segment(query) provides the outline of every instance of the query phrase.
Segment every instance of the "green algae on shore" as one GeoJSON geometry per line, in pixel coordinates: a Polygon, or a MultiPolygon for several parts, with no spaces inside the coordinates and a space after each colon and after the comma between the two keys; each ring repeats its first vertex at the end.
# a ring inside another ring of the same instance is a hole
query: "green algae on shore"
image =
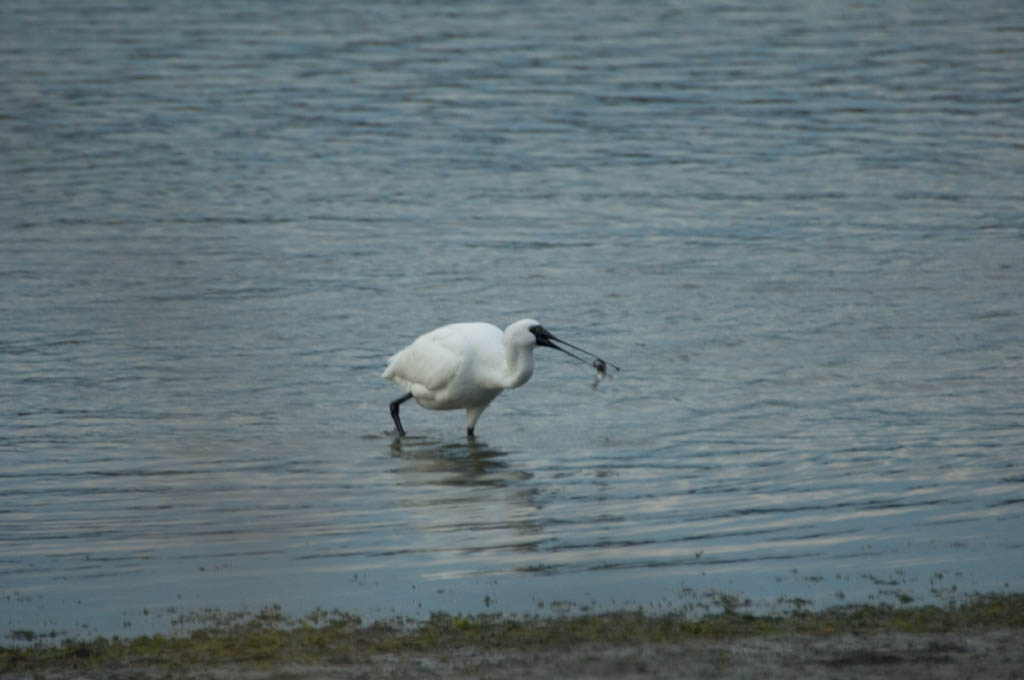
{"type": "Polygon", "coordinates": [[[949,607],[926,606],[850,605],[817,612],[800,611],[783,617],[752,616],[730,611],[694,619],[677,614],[650,615],[640,611],[557,617],[508,617],[499,614],[464,616],[436,613],[424,622],[399,619],[364,626],[357,617],[338,612],[316,611],[298,620],[283,615],[279,607],[269,607],[257,613],[224,614],[210,610],[196,615],[197,629],[173,635],[146,635],[129,638],[54,641],[23,630],[8,635],[16,644],[0,647],[0,673],[102,668],[111,665],[144,664],[161,666],[168,670],[223,664],[334,663],[352,661],[380,654],[435,652],[467,648],[490,650],[535,649],[590,643],[630,644],[667,643],[696,639],[723,640],[756,636],[872,634],[894,632],[910,634],[1024,628],[1024,594],[981,595],[949,607]]]}

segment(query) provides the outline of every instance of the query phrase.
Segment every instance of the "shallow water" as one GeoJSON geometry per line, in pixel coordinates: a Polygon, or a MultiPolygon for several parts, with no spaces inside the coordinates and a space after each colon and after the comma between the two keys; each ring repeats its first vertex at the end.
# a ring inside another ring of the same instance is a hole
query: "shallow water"
{"type": "Polygon", "coordinates": [[[424,615],[433,610],[540,613],[633,607],[711,606],[721,592],[767,609],[798,597],[817,607],[856,601],[946,601],[966,592],[1024,589],[1024,412],[1023,179],[1024,8],[997,3],[863,3],[831,9],[793,1],[749,8],[720,3],[457,4],[305,3],[299,9],[266,2],[101,4],[32,1],[0,7],[0,205],[0,453],[0,626],[65,634],[162,631],[181,613],[209,606],[228,611],[277,603],[291,614],[337,608],[369,618],[424,615]],[[624,367],[595,390],[590,369],[542,348],[532,382],[497,399],[466,442],[463,414],[402,409],[409,438],[396,441],[386,406],[398,393],[378,376],[388,355],[433,326],[463,319],[505,324],[524,315],[624,367]]]}

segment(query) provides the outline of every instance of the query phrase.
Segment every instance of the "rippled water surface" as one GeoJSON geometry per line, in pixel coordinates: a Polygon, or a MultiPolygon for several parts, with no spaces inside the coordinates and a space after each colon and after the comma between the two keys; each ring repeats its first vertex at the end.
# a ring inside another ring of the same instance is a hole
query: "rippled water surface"
{"type": "Polygon", "coordinates": [[[369,617],[423,616],[432,611],[543,613],[638,606],[679,607],[725,593],[768,608],[801,597],[815,607],[854,601],[945,601],[965,592],[1024,589],[1024,308],[1024,96],[1024,6],[1017,3],[622,3],[109,3],[10,0],[0,12],[0,625],[75,634],[164,630],[179,613],[210,606],[229,611],[277,603],[292,614],[337,608],[369,617]],[[396,440],[386,406],[399,392],[378,378],[387,356],[433,326],[463,319],[505,324],[524,315],[624,367],[594,390],[591,370],[541,348],[531,382],[498,398],[466,441],[463,413],[402,409],[409,438],[396,440]]]}

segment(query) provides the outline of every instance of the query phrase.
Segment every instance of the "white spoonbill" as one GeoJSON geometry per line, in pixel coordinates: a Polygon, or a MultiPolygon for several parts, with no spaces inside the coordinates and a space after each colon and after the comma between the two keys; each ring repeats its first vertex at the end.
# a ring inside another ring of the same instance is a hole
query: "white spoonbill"
{"type": "Polygon", "coordinates": [[[390,403],[390,411],[400,437],[406,434],[399,417],[399,405],[411,398],[425,408],[442,410],[467,409],[467,435],[473,438],[475,425],[485,409],[503,390],[521,386],[531,377],[534,368],[533,353],[535,345],[557,349],[597,369],[599,376],[605,375],[607,366],[618,367],[578,347],[555,337],[534,319],[522,319],[509,325],[504,331],[491,324],[479,322],[449,324],[426,333],[390,358],[382,377],[399,385],[406,393],[390,403]],[[588,362],[555,343],[565,345],[593,357],[594,362],[588,362]]]}

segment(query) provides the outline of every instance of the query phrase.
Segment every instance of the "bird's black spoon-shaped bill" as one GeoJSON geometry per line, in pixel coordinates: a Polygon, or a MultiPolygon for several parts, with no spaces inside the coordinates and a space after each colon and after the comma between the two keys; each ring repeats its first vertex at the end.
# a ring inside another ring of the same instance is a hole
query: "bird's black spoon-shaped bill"
{"type": "Polygon", "coordinates": [[[607,367],[610,366],[617,371],[621,370],[618,366],[597,356],[589,351],[558,338],[542,327],[538,327],[530,328],[537,338],[538,345],[551,347],[563,352],[584,363],[588,363],[595,368],[600,376],[607,375],[607,367]],[[593,362],[590,362],[562,347],[555,343],[561,344],[576,350],[594,358],[593,362]]]}

